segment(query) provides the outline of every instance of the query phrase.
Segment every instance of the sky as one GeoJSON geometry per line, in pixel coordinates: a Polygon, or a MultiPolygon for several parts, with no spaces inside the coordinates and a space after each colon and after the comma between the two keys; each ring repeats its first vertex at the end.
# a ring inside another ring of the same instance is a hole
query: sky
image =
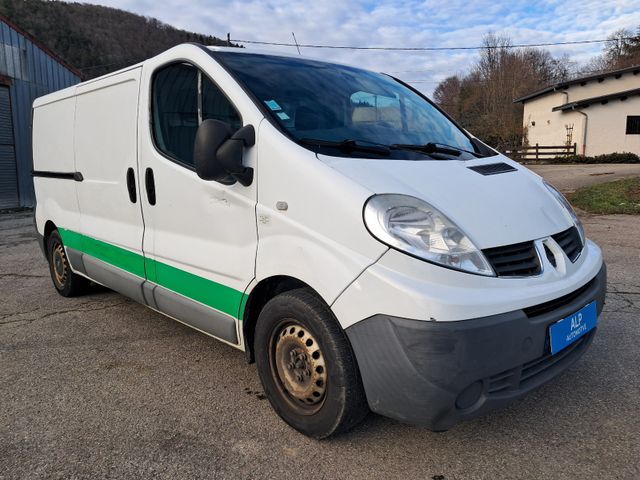
{"type": "MultiPolygon", "coordinates": [[[[156,18],[178,28],[224,38],[229,31],[232,39],[254,40],[289,43],[293,41],[292,31],[300,44],[399,47],[443,47],[480,45],[484,35],[490,32],[510,37],[513,44],[557,42],[603,39],[615,30],[626,28],[636,31],[640,24],[640,0],[582,0],[578,2],[559,0],[518,1],[448,0],[444,2],[407,0],[363,1],[324,0],[311,2],[297,2],[293,0],[191,0],[184,2],[165,0],[95,0],[90,2],[123,9],[139,14],[156,18]]],[[[408,82],[428,94],[446,77],[467,71],[477,57],[476,51],[405,52],[336,50],[302,48],[303,55],[345,63],[392,74],[408,82]]],[[[554,56],[568,54],[578,66],[601,52],[602,44],[547,47],[554,56]]],[[[246,45],[251,50],[296,52],[295,47],[273,47],[246,45]]]]}

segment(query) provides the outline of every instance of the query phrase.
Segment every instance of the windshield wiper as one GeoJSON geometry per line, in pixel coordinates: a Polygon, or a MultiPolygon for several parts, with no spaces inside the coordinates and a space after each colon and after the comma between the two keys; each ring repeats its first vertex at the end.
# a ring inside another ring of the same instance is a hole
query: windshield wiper
{"type": "Polygon", "coordinates": [[[463,152],[468,153],[478,158],[478,153],[456,147],[447,144],[432,142],[428,143],[423,145],[405,144],[394,144],[389,147],[393,148],[411,150],[429,154],[433,153],[449,155],[458,157],[463,152]]]}
{"type": "Polygon", "coordinates": [[[303,138],[298,140],[299,143],[311,146],[335,148],[348,152],[358,151],[359,152],[375,154],[389,156],[391,152],[390,148],[385,145],[368,142],[363,143],[364,141],[353,139],[347,139],[340,141],[334,141],[319,139],[307,138],[303,138]]]}

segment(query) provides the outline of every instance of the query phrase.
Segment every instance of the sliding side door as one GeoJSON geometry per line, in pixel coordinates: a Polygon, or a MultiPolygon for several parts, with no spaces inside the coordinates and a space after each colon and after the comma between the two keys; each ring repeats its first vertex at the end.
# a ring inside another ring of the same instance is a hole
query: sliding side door
{"type": "Polygon", "coordinates": [[[142,68],[138,67],[112,76],[83,84],[77,88],[75,127],[75,139],[76,171],[83,177],[76,183],[80,212],[80,231],[62,231],[63,242],[71,252],[71,262],[74,267],[94,280],[139,301],[144,302],[141,286],[145,279],[145,273],[142,247],[143,221],[139,195],[137,171],[137,129],[139,83],[142,68]]]}

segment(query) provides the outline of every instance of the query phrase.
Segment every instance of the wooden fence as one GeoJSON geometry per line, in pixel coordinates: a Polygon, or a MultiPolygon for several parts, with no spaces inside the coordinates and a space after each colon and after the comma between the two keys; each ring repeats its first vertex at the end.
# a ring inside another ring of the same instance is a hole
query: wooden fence
{"type": "Polygon", "coordinates": [[[575,143],[571,145],[547,146],[538,144],[505,151],[506,155],[515,160],[530,161],[550,160],[557,157],[576,155],[577,151],[577,144],[575,143]]]}

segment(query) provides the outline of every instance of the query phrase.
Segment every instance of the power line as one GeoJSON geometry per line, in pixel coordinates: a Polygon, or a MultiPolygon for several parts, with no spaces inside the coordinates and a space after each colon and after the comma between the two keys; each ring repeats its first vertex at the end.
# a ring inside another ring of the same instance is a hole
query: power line
{"type": "Polygon", "coordinates": [[[425,80],[420,79],[416,80],[402,80],[404,81],[411,84],[416,83],[436,83],[438,84],[443,82],[443,80],[425,80]]]}
{"type": "MultiPolygon", "coordinates": [[[[568,76],[594,74],[604,73],[607,69],[589,69],[591,70],[574,69],[574,71],[568,76]]],[[[426,69],[422,70],[415,70],[395,71],[385,72],[390,74],[409,73],[433,73],[435,69],[426,69]]],[[[444,72],[464,75],[464,71],[459,70],[442,70],[438,69],[437,72],[440,73],[444,72]]]]}
{"type": "MultiPolygon", "coordinates": [[[[574,80],[590,74],[607,74],[607,69],[592,69],[590,70],[578,70],[571,73],[566,77],[558,76],[554,76],[541,79],[542,83],[561,83],[574,80]]],[[[440,84],[447,79],[437,80],[419,78],[414,80],[408,80],[404,79],[405,82],[410,83],[436,83],[440,84]]],[[[477,84],[486,83],[486,80],[473,80],[465,79],[465,74],[463,73],[458,77],[461,82],[468,84],[477,84]]],[[[414,70],[413,72],[433,73],[433,70],[414,70]]],[[[391,73],[403,73],[401,72],[388,72],[391,73]]]]}
{"type": "Polygon", "coordinates": [[[538,47],[559,46],[588,44],[605,43],[610,41],[638,39],[638,37],[622,37],[614,39],[602,39],[543,43],[502,45],[492,46],[465,46],[443,47],[393,47],[371,46],[356,46],[334,45],[310,44],[291,43],[281,42],[272,42],[252,40],[232,39],[231,41],[238,43],[278,46],[305,48],[332,49],[359,50],[396,51],[448,51],[471,50],[498,49],[508,49],[538,47]]]}
{"type": "MultiPolygon", "coordinates": [[[[246,40],[230,39],[229,42],[277,46],[296,47],[300,54],[300,47],[309,48],[332,49],[363,50],[400,51],[435,51],[501,49],[507,49],[552,46],[586,44],[605,43],[609,41],[624,40],[640,40],[640,37],[622,37],[614,39],[607,39],[559,42],[540,43],[536,44],[519,44],[496,46],[476,46],[444,47],[392,47],[358,46],[322,45],[278,42],[273,42],[246,40]]],[[[127,65],[138,63],[143,60],[135,60],[135,61],[101,64],[78,68],[78,70],[83,71],[114,66],[127,65]]],[[[406,70],[404,71],[394,71],[388,73],[429,73],[433,70],[406,70]]],[[[600,72],[600,70],[592,70],[578,73],[583,73],[600,72]]],[[[295,42],[295,35],[292,31],[292,33],[295,42]]]]}
{"type": "MultiPolygon", "coordinates": [[[[428,69],[424,70],[409,70],[397,71],[393,71],[387,72],[391,74],[406,73],[429,73],[433,72],[433,69],[429,70],[428,69]]],[[[450,73],[459,73],[459,70],[445,70],[445,72],[450,73]]],[[[444,71],[439,69],[439,73],[444,71]]]]}

